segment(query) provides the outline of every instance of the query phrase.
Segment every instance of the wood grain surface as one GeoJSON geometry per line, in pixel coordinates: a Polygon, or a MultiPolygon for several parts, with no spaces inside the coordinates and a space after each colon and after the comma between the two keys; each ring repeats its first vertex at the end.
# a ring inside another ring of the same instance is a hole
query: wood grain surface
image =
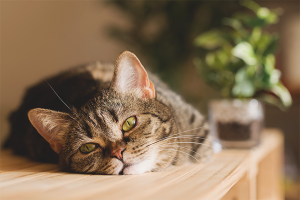
{"type": "Polygon", "coordinates": [[[94,175],[60,172],[55,164],[48,164],[31,161],[25,158],[14,155],[9,151],[2,151],[0,155],[0,200],[13,199],[19,200],[22,199],[28,199],[32,200],[37,199],[70,199],[74,200],[85,199],[123,199],[127,200],[140,199],[192,199],[215,200],[221,199],[242,200],[268,199],[277,200],[283,199],[282,193],[280,189],[283,139],[280,131],[273,129],[266,129],[262,136],[262,142],[258,147],[251,149],[237,150],[239,149],[224,150],[216,155],[206,164],[190,164],[179,167],[172,167],[162,172],[155,172],[138,175],[120,175],[116,176],[106,175],[94,175]]]}

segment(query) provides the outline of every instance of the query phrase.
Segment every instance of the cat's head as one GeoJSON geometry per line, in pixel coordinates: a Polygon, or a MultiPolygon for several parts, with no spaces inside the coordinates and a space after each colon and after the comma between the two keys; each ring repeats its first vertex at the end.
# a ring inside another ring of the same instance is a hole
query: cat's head
{"type": "Polygon", "coordinates": [[[96,98],[92,100],[79,109],[72,109],[72,113],[65,113],[39,108],[33,109],[27,113],[32,124],[43,137],[47,140],[54,151],[59,154],[59,165],[62,170],[84,173],[109,174],[139,174],[150,171],[157,171],[165,168],[173,162],[176,155],[177,144],[173,142],[177,139],[171,137],[167,140],[161,140],[176,133],[177,129],[172,113],[168,107],[156,99],[156,94],[154,85],[149,79],[147,73],[137,57],[133,54],[126,51],[119,56],[116,62],[113,78],[109,89],[105,90],[96,98]]]}

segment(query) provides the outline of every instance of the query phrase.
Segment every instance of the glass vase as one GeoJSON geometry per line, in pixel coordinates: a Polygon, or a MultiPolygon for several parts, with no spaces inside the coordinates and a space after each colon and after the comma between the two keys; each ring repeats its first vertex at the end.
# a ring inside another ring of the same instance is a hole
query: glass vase
{"type": "Polygon", "coordinates": [[[255,99],[239,100],[241,99],[225,99],[223,100],[215,100],[210,102],[209,107],[209,116],[210,130],[215,139],[216,142],[221,144],[224,148],[250,148],[255,146],[259,144],[260,140],[260,135],[263,128],[264,120],[264,112],[263,107],[261,103],[255,99]]]}

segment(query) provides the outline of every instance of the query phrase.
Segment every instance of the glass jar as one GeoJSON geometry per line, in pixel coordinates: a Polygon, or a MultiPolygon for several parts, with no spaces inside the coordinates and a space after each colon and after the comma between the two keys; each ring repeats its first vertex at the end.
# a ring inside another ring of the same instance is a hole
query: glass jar
{"type": "Polygon", "coordinates": [[[255,146],[259,144],[260,140],[260,134],[263,128],[264,120],[264,114],[263,107],[261,103],[255,99],[248,99],[244,100],[236,99],[225,99],[223,100],[215,100],[210,102],[209,107],[209,116],[210,130],[215,139],[216,142],[227,148],[250,148],[255,146]]]}

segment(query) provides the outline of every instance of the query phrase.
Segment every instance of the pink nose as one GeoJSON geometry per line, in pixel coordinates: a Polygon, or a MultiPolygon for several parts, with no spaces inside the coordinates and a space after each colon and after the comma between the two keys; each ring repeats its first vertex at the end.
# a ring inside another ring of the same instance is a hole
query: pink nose
{"type": "Polygon", "coordinates": [[[125,149],[126,148],[120,148],[118,149],[114,151],[113,150],[112,156],[118,158],[120,160],[124,159],[123,158],[122,153],[125,149]]]}

